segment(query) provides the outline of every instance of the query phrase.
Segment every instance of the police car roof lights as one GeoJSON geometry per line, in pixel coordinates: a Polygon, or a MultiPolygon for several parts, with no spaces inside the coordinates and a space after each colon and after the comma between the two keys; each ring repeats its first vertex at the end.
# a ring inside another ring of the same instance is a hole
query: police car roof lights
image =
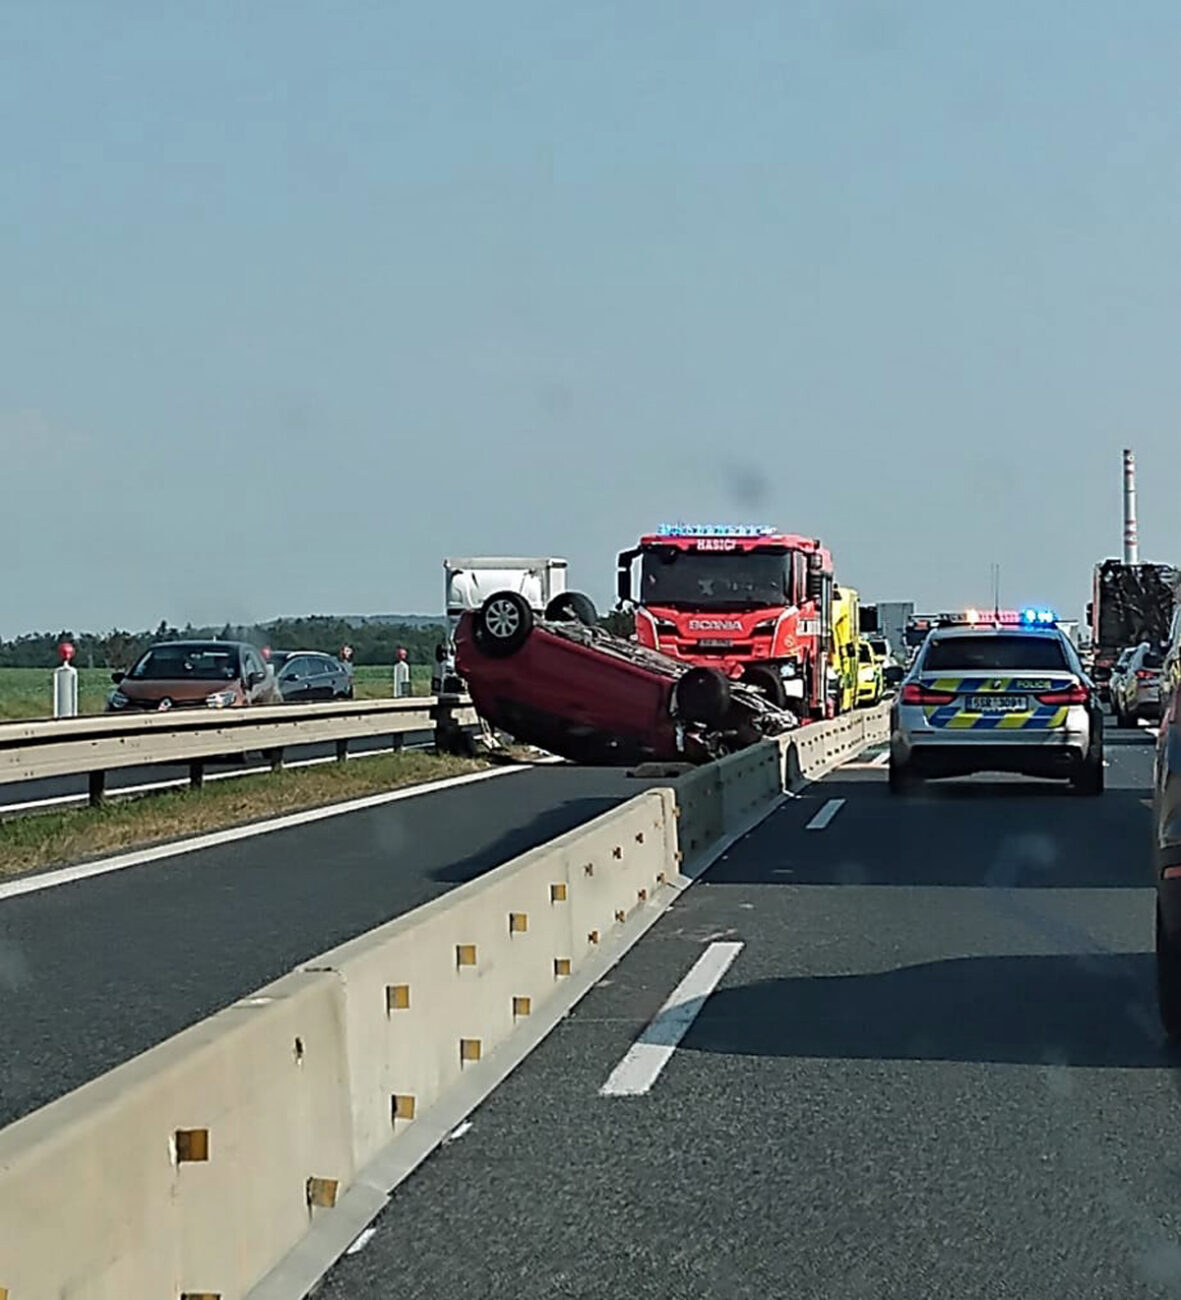
{"type": "Polygon", "coordinates": [[[769,525],[691,524],[671,523],[661,523],[656,530],[660,536],[680,537],[755,537],[772,535],[775,530],[769,525]]]}
{"type": "Polygon", "coordinates": [[[940,626],[979,626],[983,627],[1009,625],[1032,627],[1052,627],[1057,625],[1057,615],[1052,609],[1038,607],[1028,607],[1021,610],[978,610],[974,608],[939,615],[937,621],[940,626]]]}

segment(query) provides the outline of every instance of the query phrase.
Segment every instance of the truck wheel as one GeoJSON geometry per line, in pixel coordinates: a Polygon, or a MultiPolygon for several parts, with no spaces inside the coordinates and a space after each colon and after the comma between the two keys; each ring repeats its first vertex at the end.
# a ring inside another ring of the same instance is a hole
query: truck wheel
{"type": "Polygon", "coordinates": [[[582,592],[572,591],[562,593],[554,597],[546,607],[544,615],[547,621],[562,622],[574,621],[587,626],[596,626],[598,622],[598,615],[593,601],[582,592]]]}
{"type": "Polygon", "coordinates": [[[784,709],[787,705],[787,695],[780,675],[768,665],[752,665],[744,671],[742,681],[747,685],[763,694],[777,708],[784,709]]]}
{"type": "Polygon", "coordinates": [[[504,591],[493,594],[486,599],[474,618],[474,637],[481,651],[489,657],[502,658],[514,654],[526,643],[533,626],[533,612],[527,601],[516,592],[504,591]]]}
{"type": "Polygon", "coordinates": [[[731,694],[728,679],[715,669],[695,667],[690,669],[676,681],[674,688],[674,699],[678,713],[687,720],[718,729],[724,725],[730,712],[731,694]]]}

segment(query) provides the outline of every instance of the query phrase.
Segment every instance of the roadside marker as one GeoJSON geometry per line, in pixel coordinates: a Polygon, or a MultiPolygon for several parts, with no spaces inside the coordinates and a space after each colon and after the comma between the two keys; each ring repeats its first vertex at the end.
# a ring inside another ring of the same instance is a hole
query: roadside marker
{"type": "Polygon", "coordinates": [[[634,1096],[646,1094],[650,1090],[709,997],[744,946],[743,942],[716,942],[710,944],[616,1067],[600,1090],[600,1096],[634,1096]]]}
{"type": "Polygon", "coordinates": [[[806,825],[804,829],[809,830],[823,830],[829,825],[846,802],[844,798],[835,798],[827,801],[806,825]]]}

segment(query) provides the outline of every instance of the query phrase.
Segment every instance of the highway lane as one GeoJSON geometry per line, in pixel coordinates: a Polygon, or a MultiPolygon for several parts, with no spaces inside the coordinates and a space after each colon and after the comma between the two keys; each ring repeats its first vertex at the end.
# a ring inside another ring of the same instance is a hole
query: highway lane
{"type": "MultiPolygon", "coordinates": [[[[31,781],[0,784],[0,815],[24,811],[33,805],[53,805],[85,802],[88,796],[87,776],[64,776],[31,781]]],[[[157,788],[165,784],[187,785],[189,778],[187,765],[172,764],[113,769],[107,774],[107,793],[132,792],[141,787],[157,788]]],[[[284,761],[292,765],[311,760],[335,757],[335,745],[330,743],[287,747],[284,761]]],[[[380,735],[349,740],[349,753],[355,755],[385,751],[391,747],[392,737],[380,735]]],[[[214,777],[230,773],[243,774],[258,768],[260,760],[256,757],[250,761],[232,760],[208,764],[207,777],[214,777]]],[[[404,733],[403,744],[408,747],[418,747],[433,743],[433,731],[404,733]]]]}
{"type": "Polygon", "coordinates": [[[884,769],[865,764],[839,772],[787,804],[715,866],[472,1117],[472,1127],[398,1188],[371,1241],[328,1274],[324,1300],[430,1297],[892,1297],[1160,1297],[1181,1295],[1181,1171],[1172,1140],[1181,1116],[1180,1059],[1162,1046],[1152,995],[1152,897],[1147,851],[1151,743],[1147,733],[1112,733],[1106,796],[1080,799],[1053,785],[984,779],[931,785],[905,801],[889,797],[884,769]],[[601,1096],[599,1090],[679,982],[714,943],[744,945],[646,1095],[601,1096]],[[821,829],[805,829],[832,800],[844,800],[821,829]]]}
{"type": "Polygon", "coordinates": [[[0,1126],[94,1077],[342,941],[378,925],[597,815],[655,782],[630,780],[622,770],[542,765],[332,818],[0,901],[0,1041],[5,1045],[0,1080],[0,1126]]]}

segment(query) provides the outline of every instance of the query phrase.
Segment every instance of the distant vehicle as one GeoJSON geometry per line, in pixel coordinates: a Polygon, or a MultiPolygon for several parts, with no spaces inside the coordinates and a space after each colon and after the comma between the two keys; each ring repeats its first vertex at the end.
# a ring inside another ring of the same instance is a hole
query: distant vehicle
{"type": "Polygon", "coordinates": [[[874,706],[882,700],[885,688],[884,679],[884,662],[875,655],[870,642],[863,640],[858,643],[857,690],[856,702],[860,706],[874,706]]]}
{"type": "Polygon", "coordinates": [[[1161,713],[1161,684],[1164,656],[1160,650],[1145,643],[1134,649],[1116,686],[1111,686],[1111,702],[1118,726],[1130,726],[1141,720],[1158,721],[1161,713]]]}
{"type": "Polygon", "coordinates": [[[272,651],[271,659],[278,687],[284,702],[307,702],[317,700],[352,699],[354,695],[353,675],[347,666],[334,656],[315,651],[272,651]]]}
{"type": "Polygon", "coordinates": [[[868,645],[875,659],[884,666],[887,662],[892,660],[893,654],[890,642],[885,636],[871,635],[863,638],[864,643],[868,645]]]}
{"type": "Polygon", "coordinates": [[[282,702],[275,676],[268,670],[258,649],[246,643],[223,641],[176,641],[160,643],[149,648],[129,671],[111,673],[115,688],[107,699],[107,711],[120,712],[199,707],[226,708],[282,702]]]}
{"type": "Polygon", "coordinates": [[[653,650],[615,636],[600,628],[588,597],[558,599],[540,620],[520,592],[504,591],[487,597],[480,609],[463,614],[457,633],[457,662],[478,713],[493,726],[517,738],[578,762],[606,765],[651,760],[703,762],[796,727],[794,715],[769,703],[761,692],[732,681],[714,668],[691,667],[653,650]]]}
{"type": "Polygon", "coordinates": [[[1071,641],[1037,610],[1030,622],[983,622],[974,610],[960,620],[931,630],[904,682],[892,711],[889,774],[890,792],[902,794],[923,778],[957,776],[994,771],[1067,778],[1081,795],[1100,795],[1104,789],[1103,712],[1071,641]]]}
{"type": "Polygon", "coordinates": [[[1173,566],[1157,563],[1128,564],[1116,559],[1108,559],[1094,567],[1092,600],[1087,605],[1087,617],[1094,656],[1091,676],[1106,699],[1111,670],[1121,649],[1145,642],[1159,646],[1167,641],[1174,612],[1179,573],[1173,566]]]}

